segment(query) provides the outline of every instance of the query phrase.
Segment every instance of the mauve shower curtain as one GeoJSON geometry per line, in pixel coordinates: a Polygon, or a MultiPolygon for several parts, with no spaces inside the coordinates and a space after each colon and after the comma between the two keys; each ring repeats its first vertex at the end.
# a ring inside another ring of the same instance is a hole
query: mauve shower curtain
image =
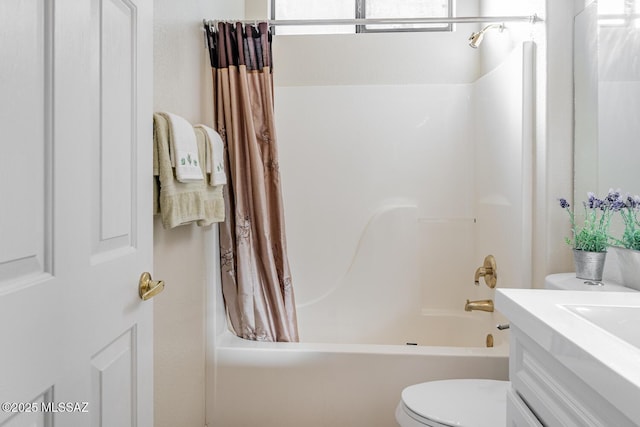
{"type": "Polygon", "coordinates": [[[272,71],[271,66],[271,35],[265,22],[256,26],[218,22],[216,29],[207,28],[214,88],[215,125],[225,144],[228,184],[225,188],[226,219],[220,228],[220,245],[223,294],[228,315],[234,332],[241,338],[264,341],[298,341],[298,336],[294,296],[288,262],[274,120],[272,71]]]}

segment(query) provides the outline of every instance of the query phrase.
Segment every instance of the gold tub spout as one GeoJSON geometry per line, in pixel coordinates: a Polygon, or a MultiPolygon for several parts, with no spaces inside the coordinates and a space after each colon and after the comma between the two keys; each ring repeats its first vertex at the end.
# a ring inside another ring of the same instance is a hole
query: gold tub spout
{"type": "Polygon", "coordinates": [[[467,300],[465,306],[465,311],[472,311],[476,310],[490,312],[494,312],[494,302],[490,299],[483,300],[471,301],[467,300]]]}

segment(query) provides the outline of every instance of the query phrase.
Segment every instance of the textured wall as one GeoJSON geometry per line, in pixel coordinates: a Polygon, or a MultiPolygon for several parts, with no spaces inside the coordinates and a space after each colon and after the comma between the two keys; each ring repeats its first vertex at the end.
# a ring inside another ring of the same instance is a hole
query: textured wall
{"type": "MultiPolygon", "coordinates": [[[[205,284],[216,276],[207,271],[206,251],[216,246],[217,227],[202,228],[194,226],[184,226],[169,230],[163,229],[158,217],[154,219],[154,277],[165,280],[167,286],[165,291],[154,299],[155,327],[155,427],[173,426],[201,427],[205,424],[205,284]]],[[[201,27],[202,18],[236,18],[244,16],[243,2],[232,0],[205,1],[201,0],[155,0],[154,6],[154,111],[173,111],[194,123],[211,124],[212,118],[210,70],[201,27]]]]}

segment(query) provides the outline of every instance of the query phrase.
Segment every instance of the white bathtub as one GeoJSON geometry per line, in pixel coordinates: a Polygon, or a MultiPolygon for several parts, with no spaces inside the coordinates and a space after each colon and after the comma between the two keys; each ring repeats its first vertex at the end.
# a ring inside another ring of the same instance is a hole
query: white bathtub
{"type": "Polygon", "coordinates": [[[213,382],[207,400],[209,425],[228,427],[244,426],[303,427],[390,427],[395,426],[394,413],[402,389],[411,384],[432,380],[451,378],[475,378],[508,379],[508,331],[496,331],[495,324],[503,320],[497,313],[467,312],[455,312],[429,313],[416,319],[413,330],[404,332],[385,344],[381,342],[354,344],[318,343],[264,343],[241,340],[228,332],[219,335],[216,340],[214,360],[208,364],[216,369],[208,376],[213,382]],[[487,333],[494,334],[495,348],[485,348],[485,342],[487,333]],[[415,341],[420,345],[398,345],[415,341]]]}

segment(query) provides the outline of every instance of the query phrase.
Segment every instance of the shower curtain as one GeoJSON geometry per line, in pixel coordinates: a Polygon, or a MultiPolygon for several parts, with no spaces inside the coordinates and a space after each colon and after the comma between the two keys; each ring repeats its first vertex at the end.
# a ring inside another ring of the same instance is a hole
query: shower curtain
{"type": "Polygon", "coordinates": [[[298,341],[298,336],[294,296],[287,254],[274,119],[271,50],[271,35],[266,22],[255,26],[220,22],[216,28],[206,26],[212,69],[215,118],[215,125],[225,144],[225,163],[229,182],[225,189],[226,219],[220,228],[220,245],[223,295],[228,316],[234,332],[242,338],[263,341],[298,341]]]}

